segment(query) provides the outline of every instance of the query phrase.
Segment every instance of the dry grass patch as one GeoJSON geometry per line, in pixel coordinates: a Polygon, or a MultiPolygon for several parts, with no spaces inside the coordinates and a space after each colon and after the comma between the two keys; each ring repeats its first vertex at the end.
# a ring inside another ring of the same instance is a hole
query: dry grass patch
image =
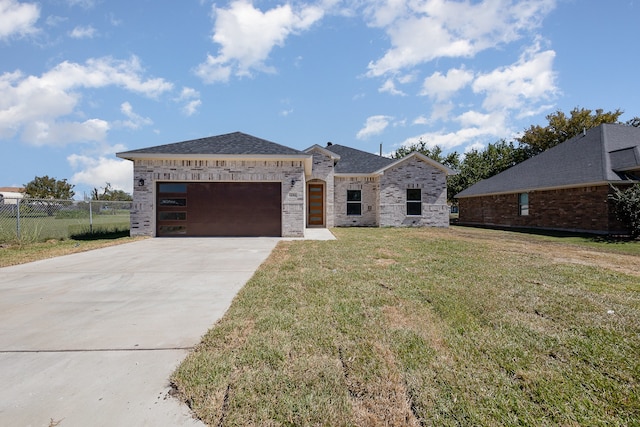
{"type": "Polygon", "coordinates": [[[618,255],[596,245],[487,230],[455,228],[447,229],[336,229],[337,241],[321,242],[299,241],[281,243],[239,294],[227,313],[172,376],[181,397],[210,425],[324,425],[328,426],[415,425],[554,425],[639,425],[640,415],[640,339],[640,278],[635,273],[640,260],[635,242],[615,247],[618,255]],[[561,261],[569,255],[586,263],[561,261]]]}
{"type": "Polygon", "coordinates": [[[0,245],[0,268],[15,265],[81,252],[132,242],[138,240],[144,239],[144,237],[124,237],[115,239],[83,240],[73,240],[69,239],[63,240],[51,239],[45,242],[27,243],[7,243],[0,245]]]}

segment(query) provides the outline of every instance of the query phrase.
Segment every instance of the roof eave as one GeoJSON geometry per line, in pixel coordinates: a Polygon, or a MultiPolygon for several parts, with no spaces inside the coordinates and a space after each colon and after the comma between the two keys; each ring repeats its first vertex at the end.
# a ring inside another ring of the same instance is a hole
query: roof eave
{"type": "Polygon", "coordinates": [[[214,160],[218,159],[227,160],[287,160],[302,160],[310,158],[310,155],[304,154],[217,154],[180,154],[158,153],[147,153],[125,152],[116,153],[117,157],[128,160],[214,160]]]}
{"type": "Polygon", "coordinates": [[[315,149],[319,151],[323,154],[333,159],[334,160],[339,160],[341,156],[319,145],[315,144],[314,145],[304,150],[303,151],[307,153],[315,149]]]}
{"type": "Polygon", "coordinates": [[[123,152],[115,154],[118,157],[124,159],[133,161],[138,160],[230,160],[253,161],[303,161],[306,177],[310,177],[312,173],[313,160],[311,155],[303,154],[292,154],[288,155],[280,154],[178,154],[156,153],[146,153],[123,152]]]}
{"type": "Polygon", "coordinates": [[[371,173],[335,173],[334,176],[335,177],[349,178],[352,177],[378,177],[384,174],[377,172],[373,172],[371,173]]]}

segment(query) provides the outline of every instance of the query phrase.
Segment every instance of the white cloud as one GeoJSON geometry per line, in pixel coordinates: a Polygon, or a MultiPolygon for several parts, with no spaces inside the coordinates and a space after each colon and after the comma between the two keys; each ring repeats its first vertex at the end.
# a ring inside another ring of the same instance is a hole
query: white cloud
{"type": "Polygon", "coordinates": [[[425,117],[421,115],[422,116],[419,116],[413,120],[412,124],[417,125],[425,125],[429,123],[428,119],[425,117]]]}
{"type": "Polygon", "coordinates": [[[466,86],[472,81],[474,77],[473,73],[462,68],[460,69],[450,69],[445,76],[439,72],[434,73],[425,79],[421,95],[426,95],[440,102],[447,100],[455,93],[466,86]]]}
{"type": "Polygon", "coordinates": [[[379,59],[369,64],[368,75],[372,77],[395,73],[439,58],[472,57],[480,51],[519,39],[524,32],[537,28],[543,18],[555,5],[555,0],[524,1],[510,0],[484,0],[479,2],[438,0],[419,0],[403,2],[399,0],[374,2],[366,11],[371,26],[384,29],[391,40],[391,48],[379,59]]]}
{"type": "Polygon", "coordinates": [[[216,18],[212,40],[220,46],[218,56],[208,55],[207,60],[196,68],[195,73],[206,82],[228,81],[232,74],[238,76],[250,76],[253,71],[273,72],[272,68],[264,63],[275,46],[283,46],[288,37],[308,29],[324,15],[323,10],[315,6],[304,6],[295,11],[290,4],[285,4],[263,12],[253,6],[249,0],[236,0],[226,9],[214,6],[214,13],[216,18]]]}
{"type": "Polygon", "coordinates": [[[189,87],[183,87],[180,96],[175,99],[176,102],[180,102],[184,103],[182,110],[183,114],[187,116],[191,116],[197,112],[198,108],[202,105],[202,101],[200,99],[200,93],[194,89],[189,87]]]}
{"type": "Polygon", "coordinates": [[[22,3],[15,0],[0,0],[0,40],[9,38],[13,36],[25,36],[37,32],[35,25],[40,16],[40,9],[39,5],[32,3],[22,3]]]}
{"type": "Polygon", "coordinates": [[[378,90],[379,92],[384,93],[388,93],[392,95],[402,96],[406,96],[406,94],[402,91],[396,88],[395,83],[393,79],[389,78],[383,84],[378,90]]]}
{"type": "Polygon", "coordinates": [[[22,135],[23,140],[37,146],[50,145],[63,145],[68,141],[101,141],[105,139],[110,126],[108,122],[100,119],[90,119],[83,122],[63,122],[41,121],[39,120],[27,123],[24,128],[22,135]]]}
{"type": "Polygon", "coordinates": [[[133,167],[130,161],[123,160],[110,157],[101,156],[95,157],[85,155],[71,154],[67,159],[71,167],[76,171],[69,181],[77,185],[85,185],[95,188],[99,188],[104,186],[106,182],[110,183],[114,189],[119,189],[131,194],[133,189],[133,167]]]}
{"type": "Polygon", "coordinates": [[[186,116],[191,116],[197,112],[199,107],[202,105],[202,101],[198,99],[199,100],[194,100],[190,101],[185,105],[183,106],[182,111],[186,116]]]}
{"type": "Polygon", "coordinates": [[[365,139],[382,133],[388,126],[393,117],[382,115],[375,115],[367,118],[365,125],[357,134],[356,137],[358,139],[365,139]]]}
{"type": "Polygon", "coordinates": [[[134,112],[133,108],[129,102],[125,102],[121,104],[120,110],[128,119],[116,123],[119,125],[133,130],[138,129],[143,126],[147,126],[153,124],[153,121],[149,118],[143,117],[134,112]]]}
{"type": "Polygon", "coordinates": [[[474,144],[483,144],[487,139],[491,138],[500,139],[511,132],[506,125],[507,115],[501,112],[489,114],[484,114],[472,111],[468,111],[455,119],[460,123],[460,128],[456,131],[449,132],[445,131],[440,131],[425,133],[406,139],[401,145],[408,146],[423,141],[427,146],[431,148],[437,145],[445,151],[468,146],[474,144]]]}
{"type": "Polygon", "coordinates": [[[555,82],[557,76],[553,70],[553,61],[555,57],[555,52],[550,50],[539,52],[539,46],[536,45],[524,53],[515,64],[497,69],[489,73],[478,76],[472,85],[474,92],[485,94],[485,99],[482,106],[489,111],[500,109],[516,109],[521,107],[536,108],[533,104],[542,100],[548,100],[555,96],[558,92],[555,82]]]}
{"type": "Polygon", "coordinates": [[[79,6],[86,9],[90,9],[96,6],[96,0],[66,0],[69,6],[79,6]]]}
{"type": "Polygon", "coordinates": [[[20,133],[23,141],[36,145],[49,144],[57,144],[62,145],[67,143],[103,140],[110,127],[106,121],[100,118],[93,118],[80,122],[69,120],[67,116],[79,114],[83,115],[78,106],[82,98],[81,89],[94,89],[114,86],[153,98],[158,96],[172,88],[172,84],[160,78],[145,78],[143,70],[138,59],[133,57],[128,60],[115,60],[111,58],[90,59],[84,64],[65,62],[59,64],[40,76],[25,76],[19,71],[0,75],[0,137],[12,137],[20,133]]]}
{"type": "Polygon", "coordinates": [[[76,39],[92,38],[96,35],[97,31],[94,27],[90,26],[76,26],[69,34],[70,37],[76,39]]]}

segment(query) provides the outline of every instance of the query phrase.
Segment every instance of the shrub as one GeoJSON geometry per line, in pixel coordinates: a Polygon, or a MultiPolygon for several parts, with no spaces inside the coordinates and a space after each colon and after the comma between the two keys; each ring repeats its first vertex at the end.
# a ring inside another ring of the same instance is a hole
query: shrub
{"type": "Polygon", "coordinates": [[[614,203],[616,210],[616,216],[621,221],[629,228],[630,233],[633,238],[636,238],[640,236],[640,184],[636,184],[624,191],[616,187],[612,187],[614,191],[610,196],[614,203]]]}

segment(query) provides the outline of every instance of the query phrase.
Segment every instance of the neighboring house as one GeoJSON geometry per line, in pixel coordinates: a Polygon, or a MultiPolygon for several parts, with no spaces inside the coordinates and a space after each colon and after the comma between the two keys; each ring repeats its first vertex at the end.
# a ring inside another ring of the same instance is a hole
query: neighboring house
{"type": "Polygon", "coordinates": [[[134,161],[134,186],[131,219],[131,234],[153,236],[269,236],[302,237],[306,227],[365,226],[448,226],[449,218],[446,189],[446,176],[455,172],[419,153],[395,160],[338,145],[314,146],[301,151],[236,131],[228,134],[117,153],[118,157],[134,161]]]}
{"type": "Polygon", "coordinates": [[[479,182],[456,195],[459,202],[459,223],[467,225],[542,229],[603,234],[626,233],[625,227],[616,218],[614,206],[609,197],[612,185],[622,189],[640,181],[640,128],[616,124],[605,124],[589,130],[575,137],[488,179],[479,182]]]}
{"type": "Polygon", "coordinates": [[[4,205],[13,204],[17,204],[18,199],[24,198],[24,188],[16,187],[0,187],[0,204],[6,204],[4,205]]]}

